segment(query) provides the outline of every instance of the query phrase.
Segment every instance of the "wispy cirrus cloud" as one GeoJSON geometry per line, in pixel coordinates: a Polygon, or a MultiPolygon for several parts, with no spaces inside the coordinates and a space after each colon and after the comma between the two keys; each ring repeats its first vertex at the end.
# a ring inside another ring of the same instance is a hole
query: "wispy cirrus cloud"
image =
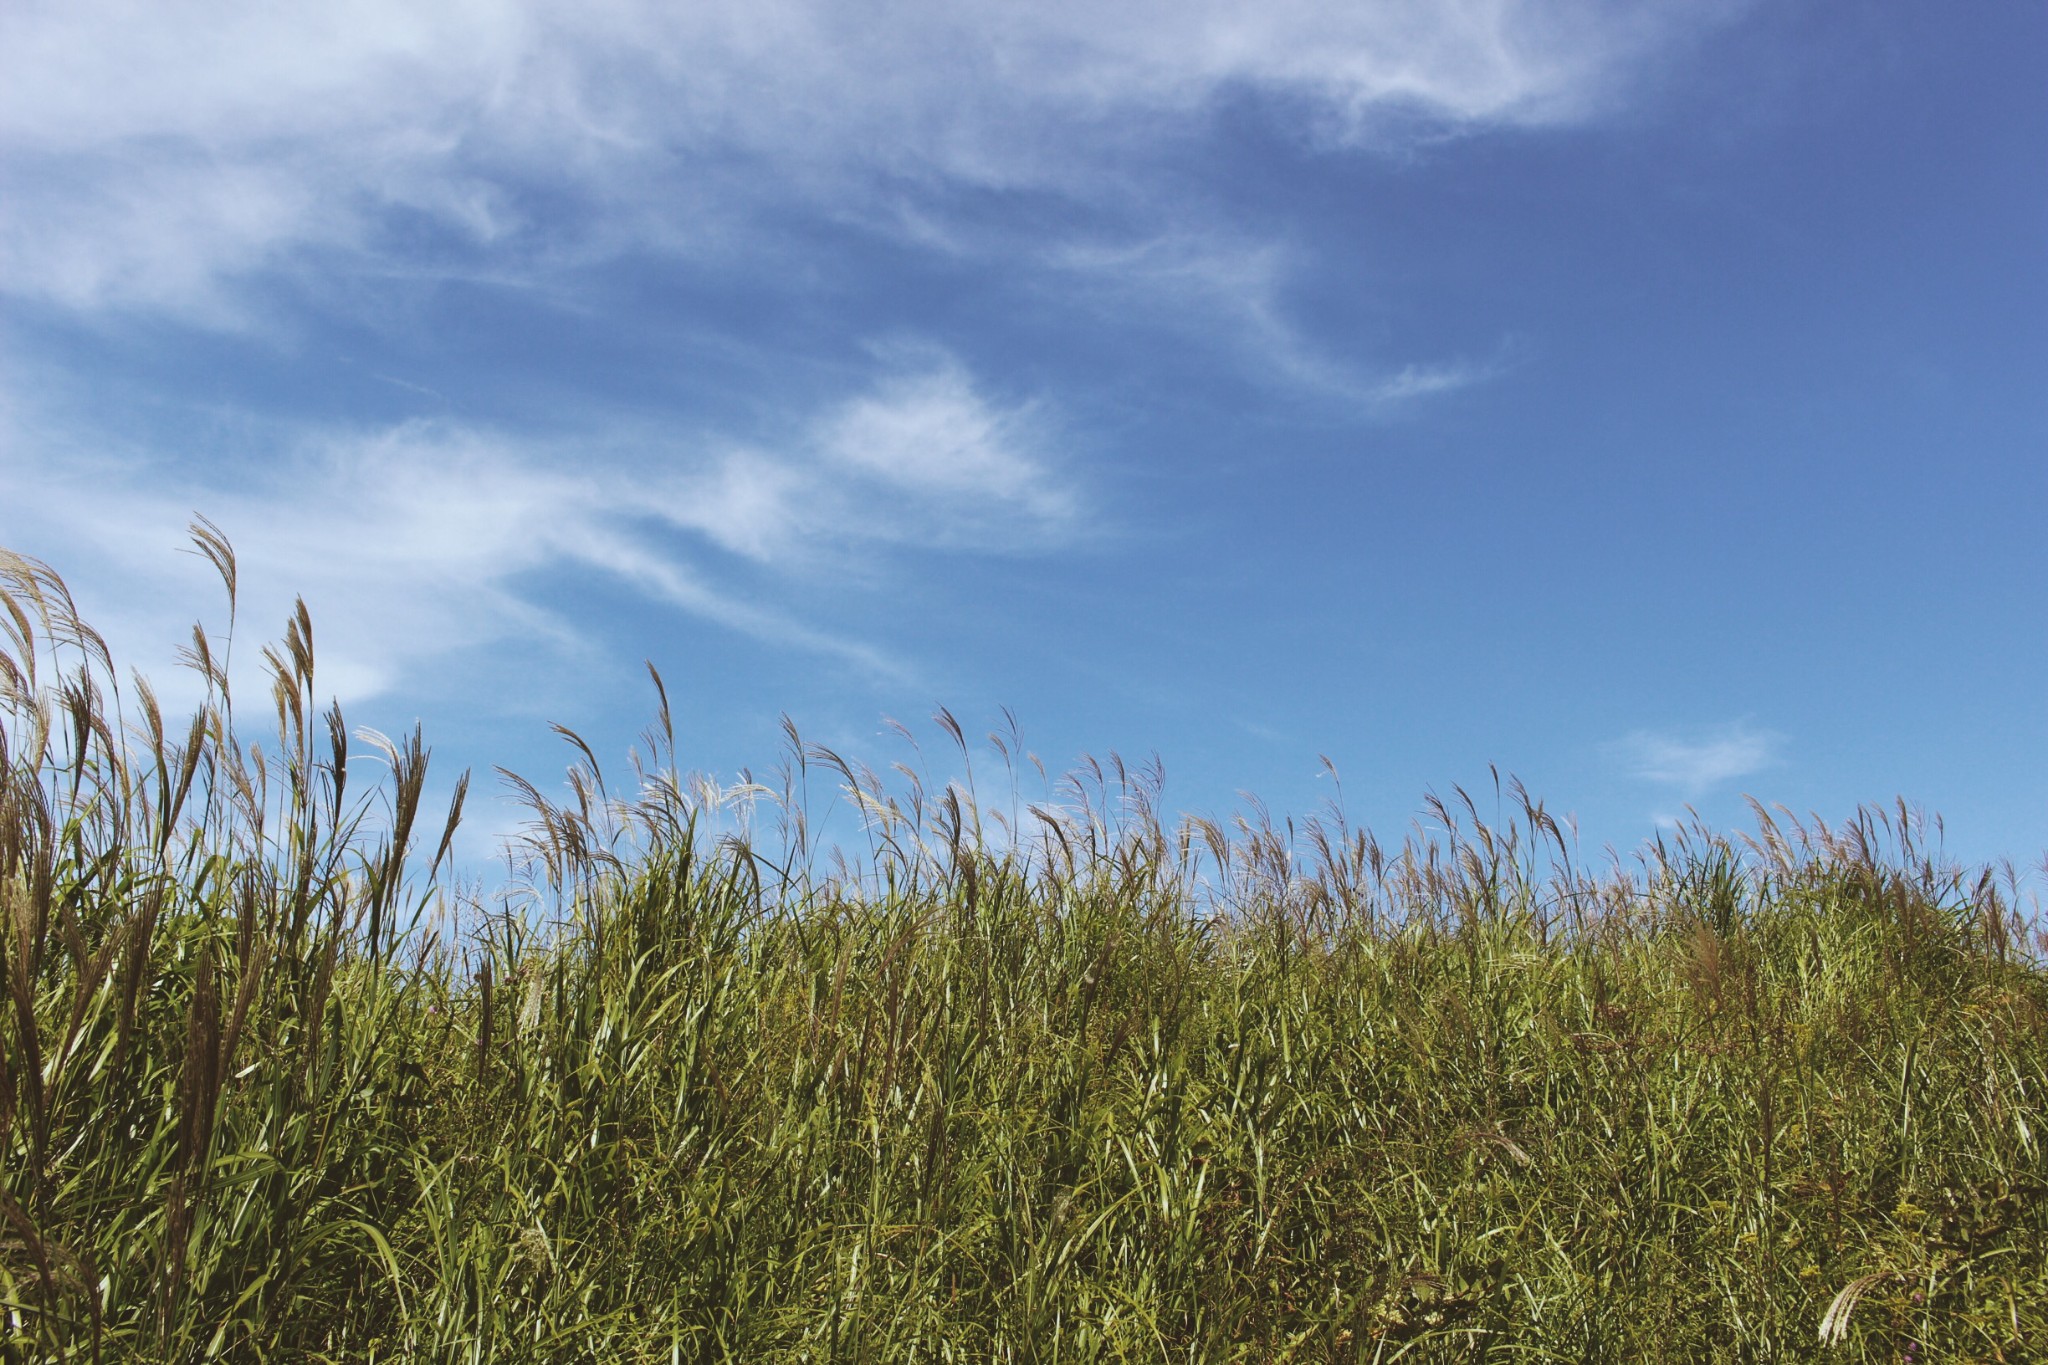
{"type": "Polygon", "coordinates": [[[1607,752],[1636,778],[1671,789],[1689,799],[1699,797],[1730,782],[1762,772],[1779,762],[1785,736],[1740,721],[1704,730],[1686,731],[1638,730],[1607,746],[1607,752]]]}
{"type": "Polygon", "coordinates": [[[70,573],[119,583],[113,624],[139,639],[172,639],[187,596],[135,590],[162,581],[165,557],[195,509],[223,525],[238,546],[255,620],[282,619],[294,591],[313,603],[323,630],[323,675],[344,699],[377,695],[435,657],[511,639],[575,646],[577,627],[542,606],[533,586],[559,569],[605,573],[655,602],[779,646],[830,657],[877,677],[904,678],[909,666],[884,647],[815,625],[792,604],[809,575],[872,563],[875,548],[943,552],[1046,548],[1082,531],[1081,500],[1039,445],[1034,411],[989,400],[961,366],[941,354],[922,353],[869,388],[826,405],[783,446],[691,444],[628,428],[572,440],[542,439],[455,421],[412,421],[375,429],[303,427],[271,433],[282,453],[262,461],[216,461],[201,470],[141,448],[110,456],[96,437],[12,399],[0,467],[0,543],[60,556],[70,573]],[[773,571],[739,585],[720,552],[773,571]]]}
{"type": "Polygon", "coordinates": [[[1091,518],[1072,471],[1056,464],[1047,453],[1049,419],[1036,405],[992,402],[961,363],[939,350],[904,347],[867,391],[825,408],[779,445],[734,444],[702,460],[688,453],[674,458],[669,474],[636,474],[639,501],[647,514],[759,563],[791,568],[828,563],[844,568],[839,551],[854,545],[899,546],[941,551],[1022,552],[1051,548],[1085,532],[1091,518]]]}
{"type": "Polygon", "coordinates": [[[1064,0],[1011,8],[906,0],[853,9],[816,0],[616,0],[262,5],[233,0],[168,7],[120,0],[10,5],[0,16],[0,146],[12,182],[0,213],[0,286],[71,309],[142,308],[232,324],[240,308],[236,284],[312,251],[421,268],[437,252],[515,269],[627,249],[742,251],[743,226],[765,205],[804,205],[833,218],[942,227],[952,188],[1042,193],[1128,210],[1141,238],[1157,228],[1139,167],[1195,130],[1220,96],[1246,90],[1281,102],[1325,145],[1372,146],[1472,127],[1565,123],[1599,110],[1653,52],[1736,8],[1732,0],[1652,7],[1597,0],[1392,0],[1374,5],[1064,0]]]}
{"type": "Polygon", "coordinates": [[[1387,367],[1344,357],[1315,342],[1290,316],[1285,295],[1312,274],[1308,264],[1282,244],[1219,231],[1198,232],[1183,228],[1138,240],[1060,244],[1047,254],[1048,263],[1072,284],[1077,296],[1105,315],[1150,314],[1191,320],[1188,330],[1219,338],[1238,351],[1248,369],[1293,390],[1374,414],[1395,412],[1423,399],[1486,382],[1506,368],[1507,347],[1486,358],[1457,358],[1387,367]]]}

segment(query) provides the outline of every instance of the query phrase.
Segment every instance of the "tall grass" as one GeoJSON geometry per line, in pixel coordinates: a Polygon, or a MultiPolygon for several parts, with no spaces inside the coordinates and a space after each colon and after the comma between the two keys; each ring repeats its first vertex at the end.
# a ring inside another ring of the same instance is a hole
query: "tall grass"
{"type": "MultiPolygon", "coordinates": [[[[267,653],[260,744],[238,720],[223,641],[196,630],[187,654],[206,700],[173,726],[140,678],[125,682],[53,571],[10,554],[0,566],[0,1352],[31,1360],[783,1361],[2004,1360],[2039,1359],[2048,1336],[2048,984],[2001,884],[1942,865],[1907,812],[1866,812],[1840,830],[1763,814],[1745,839],[1691,829],[1630,866],[1589,873],[1544,807],[1512,790],[1513,820],[1483,821],[1467,799],[1435,805],[1436,835],[1386,849],[1333,811],[1304,825],[1162,823],[1147,774],[1091,764],[1035,806],[900,772],[893,785],[794,737],[780,786],[742,793],[779,823],[773,838],[733,823],[728,794],[677,778],[665,708],[623,793],[578,740],[563,801],[527,785],[529,873],[494,899],[437,888],[460,808],[423,810],[428,755],[418,736],[355,753],[340,713],[318,707],[311,624],[302,607],[267,653]],[[806,795],[815,785],[856,805],[866,845],[836,859],[814,847],[806,795]]],[[[194,533],[234,596],[233,554],[205,524],[194,533]]]]}

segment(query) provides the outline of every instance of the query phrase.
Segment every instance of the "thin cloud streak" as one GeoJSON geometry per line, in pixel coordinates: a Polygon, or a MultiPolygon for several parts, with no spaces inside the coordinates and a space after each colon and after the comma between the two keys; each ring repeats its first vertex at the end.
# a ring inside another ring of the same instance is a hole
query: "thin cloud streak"
{"type": "Polygon", "coordinates": [[[1348,360],[1317,344],[1289,319],[1283,296],[1290,283],[1306,273],[1305,264],[1278,243],[1182,230],[1133,243],[1065,244],[1048,253],[1047,263],[1105,315],[1126,316],[1134,310],[1199,319],[1196,334],[1227,339],[1251,369],[1303,394],[1335,401],[1369,415],[1388,415],[1419,401],[1490,381],[1505,369],[1504,355],[1485,362],[1459,359],[1433,363],[1411,363],[1390,371],[1348,360]]]}
{"type": "MultiPolygon", "coordinates": [[[[414,421],[383,429],[281,432],[282,456],[238,479],[225,466],[195,479],[189,467],[137,450],[118,460],[80,453],[96,441],[24,419],[18,396],[9,403],[10,437],[0,458],[0,544],[52,546],[127,585],[156,583],[193,510],[205,513],[230,532],[256,594],[248,605],[254,620],[282,620],[290,599],[264,597],[260,584],[303,593],[323,625],[323,676],[347,700],[389,691],[433,656],[515,640],[578,648],[577,628],[537,604],[527,586],[548,574],[581,567],[608,574],[652,599],[770,644],[834,658],[873,678],[902,682],[912,671],[883,647],[816,627],[760,598],[777,595],[773,579],[745,594],[726,584],[714,550],[740,555],[798,586],[816,571],[874,560],[869,545],[932,552],[1006,547],[980,543],[984,524],[1010,525],[1014,550],[1048,549],[1079,531],[1080,503],[1029,441],[1030,412],[988,403],[962,368],[952,363],[894,375],[819,414],[807,439],[788,451],[656,452],[629,433],[583,443],[577,460],[563,447],[448,421],[414,421]]],[[[174,639],[187,606],[123,591],[125,630],[134,639],[174,639]]]]}
{"type": "Polygon", "coordinates": [[[1775,732],[1758,729],[1745,722],[1735,722],[1706,732],[1680,733],[1639,730],[1607,746],[1609,754],[1619,760],[1634,777],[1693,796],[1701,795],[1730,782],[1765,770],[1778,762],[1785,738],[1775,732]]]}

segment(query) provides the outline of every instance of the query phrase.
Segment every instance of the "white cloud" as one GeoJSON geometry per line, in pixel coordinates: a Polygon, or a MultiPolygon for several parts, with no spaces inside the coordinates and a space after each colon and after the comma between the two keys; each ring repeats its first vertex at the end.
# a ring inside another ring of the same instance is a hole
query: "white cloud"
{"type": "Polygon", "coordinates": [[[1047,263],[1071,279],[1080,297],[1092,300],[1101,313],[1125,318],[1135,312],[1201,319],[1198,333],[1235,347],[1249,369],[1311,396],[1335,400],[1371,414],[1389,414],[1421,400],[1489,381],[1505,367],[1509,349],[1505,344],[1493,359],[1411,363],[1391,370],[1348,359],[1317,343],[1290,318],[1285,295],[1308,275],[1304,263],[1278,243],[1183,229],[1134,242],[1063,244],[1050,251],[1047,263]]]}
{"type": "Polygon", "coordinates": [[[133,647],[122,652],[151,659],[191,609],[196,565],[175,572],[185,524],[196,510],[222,524],[236,545],[244,587],[241,616],[261,635],[273,634],[297,593],[311,604],[320,633],[322,683],[345,701],[379,694],[426,657],[517,636],[567,642],[571,628],[521,596],[519,577],[574,558],[603,510],[591,487],[529,467],[507,444],[463,428],[415,423],[376,432],[301,433],[267,466],[202,479],[141,453],[116,461],[81,455],[75,447],[52,455],[53,440],[9,440],[0,476],[10,514],[0,521],[0,534],[13,548],[35,548],[84,590],[94,618],[133,647]]]}
{"type": "Polygon", "coordinates": [[[184,316],[215,327],[236,324],[241,310],[220,286],[220,276],[264,265],[287,244],[309,245],[354,235],[346,224],[326,215],[317,184],[252,163],[222,162],[178,148],[165,148],[156,158],[138,157],[128,165],[64,167],[14,158],[14,210],[0,209],[0,286],[85,311],[117,303],[184,316]]]}
{"type": "Polygon", "coordinates": [[[953,525],[985,534],[996,525],[1021,523],[1026,530],[1056,527],[1071,521],[1077,510],[1071,491],[1056,483],[1030,448],[1032,415],[1028,409],[999,410],[981,399],[969,376],[956,365],[942,364],[923,372],[898,377],[873,395],[850,402],[821,426],[818,435],[821,452],[837,465],[871,475],[892,487],[901,497],[938,506],[953,525]]]}
{"type": "Polygon", "coordinates": [[[742,448],[725,453],[704,470],[678,480],[659,505],[660,515],[675,525],[696,531],[726,550],[766,563],[785,556],[811,516],[809,505],[814,491],[808,479],[784,460],[758,449],[742,448]]]}
{"type": "Polygon", "coordinates": [[[1634,776],[1694,796],[1775,765],[1785,737],[1770,731],[1758,729],[1745,722],[1734,722],[1708,731],[1685,734],[1639,730],[1608,746],[1609,753],[1624,763],[1634,776]]]}
{"type": "Polygon", "coordinates": [[[1450,362],[1436,365],[1409,364],[1377,381],[1372,387],[1371,395],[1377,402],[1391,404],[1456,390],[1482,381],[1495,372],[1495,366],[1461,362],[1450,362]]]}
{"type": "Polygon", "coordinates": [[[537,605],[532,585],[566,569],[599,570],[658,601],[763,640],[836,658],[880,677],[904,673],[884,649],[813,626],[773,602],[773,582],[744,594],[731,587],[712,546],[790,574],[871,561],[874,546],[972,550],[1051,544],[1078,528],[1078,507],[1032,444],[1030,411],[990,404],[958,365],[942,360],[933,368],[888,372],[873,388],[825,409],[786,451],[676,449],[642,432],[602,433],[586,442],[542,441],[452,422],[410,422],[382,429],[277,431],[282,455],[260,466],[218,461],[204,476],[143,450],[112,457],[93,452],[100,439],[24,413],[20,396],[9,395],[0,457],[0,543],[38,552],[120,589],[107,594],[111,628],[131,640],[175,640],[191,590],[162,591],[166,565],[195,509],[229,531],[252,593],[244,617],[262,623],[282,621],[293,593],[305,595],[322,630],[322,677],[345,699],[383,692],[431,657],[514,638],[574,645],[576,628],[537,605]]]}
{"type": "Polygon", "coordinates": [[[1015,551],[1049,548],[1079,534],[1087,518],[1068,475],[1047,460],[1043,415],[1032,405],[1005,406],[988,400],[965,369],[945,353],[898,347],[887,372],[869,391],[826,409],[783,448],[733,447],[717,457],[671,478],[646,510],[674,526],[697,532],[727,550],[764,563],[792,565],[828,560],[847,568],[841,549],[862,542],[944,549],[1015,551]]]}
{"type": "Polygon", "coordinates": [[[1130,193],[1133,160],[1189,130],[1219,93],[1248,88],[1287,100],[1325,142],[1368,145],[1427,130],[1583,118],[1672,35],[1720,17],[1734,0],[1635,6],[1604,0],[1392,0],[1346,7],[1313,1],[1057,0],[1012,7],[906,0],[851,7],[820,0],[543,0],[260,4],[237,0],[166,5],[127,0],[24,1],[0,11],[0,149],[13,169],[0,217],[0,287],[76,307],[145,307],[231,321],[234,281],[301,248],[334,248],[376,256],[384,234],[414,216],[465,242],[531,258],[640,242],[710,250],[763,199],[887,219],[916,187],[959,183],[1115,200],[1130,193]]]}

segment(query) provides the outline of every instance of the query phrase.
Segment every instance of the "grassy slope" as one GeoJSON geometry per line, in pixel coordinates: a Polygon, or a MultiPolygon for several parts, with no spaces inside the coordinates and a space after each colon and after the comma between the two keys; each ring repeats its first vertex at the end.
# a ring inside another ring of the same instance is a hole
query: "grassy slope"
{"type": "Polygon", "coordinates": [[[1388,852],[1327,820],[1293,840],[1260,826],[1163,832],[1122,772],[1075,787],[1029,839],[984,838],[958,793],[890,795],[840,764],[877,830],[859,876],[797,876],[751,847],[696,832],[704,813],[661,779],[624,807],[598,797],[537,809],[534,898],[439,944],[420,921],[442,821],[418,812],[424,755],[398,745],[392,778],[366,806],[341,738],[312,713],[311,625],[296,621],[275,653],[277,732],[260,758],[232,732],[219,662],[195,650],[215,694],[191,730],[166,734],[132,686],[118,743],[108,665],[41,566],[3,560],[16,637],[0,655],[0,1215],[0,1349],[21,1358],[557,1360],[2005,1359],[2048,1337],[2048,985],[1992,887],[1945,871],[1872,816],[1839,833],[1769,826],[1741,845],[1698,834],[1633,874],[1581,875],[1539,807],[1505,831],[1464,815],[1438,843],[1388,852]]]}

